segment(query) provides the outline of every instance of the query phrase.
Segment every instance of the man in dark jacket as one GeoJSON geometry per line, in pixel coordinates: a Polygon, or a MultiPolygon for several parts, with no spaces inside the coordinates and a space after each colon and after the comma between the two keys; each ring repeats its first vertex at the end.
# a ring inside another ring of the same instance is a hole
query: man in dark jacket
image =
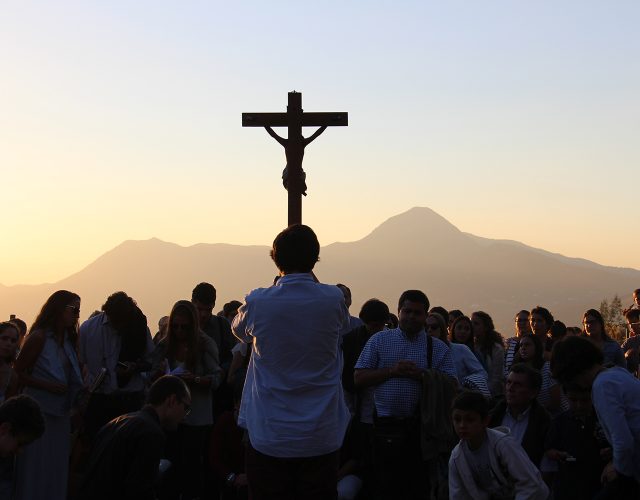
{"type": "Polygon", "coordinates": [[[542,377],[540,372],[524,364],[520,363],[512,366],[507,379],[506,386],[505,399],[497,404],[491,413],[490,427],[496,427],[501,426],[509,428],[512,437],[521,444],[534,465],[539,468],[545,451],[544,446],[545,438],[549,429],[551,420],[547,411],[538,403],[536,399],[542,384],[542,377]]]}
{"type": "Polygon", "coordinates": [[[190,410],[191,398],[188,388],[180,378],[172,376],[163,376],[150,387],[146,405],[139,411],[121,416],[106,424],[98,434],[78,498],[82,500],[110,500],[115,499],[130,500],[155,500],[154,486],[157,480],[160,460],[164,449],[165,438],[163,430],[174,430],[190,410]]]}

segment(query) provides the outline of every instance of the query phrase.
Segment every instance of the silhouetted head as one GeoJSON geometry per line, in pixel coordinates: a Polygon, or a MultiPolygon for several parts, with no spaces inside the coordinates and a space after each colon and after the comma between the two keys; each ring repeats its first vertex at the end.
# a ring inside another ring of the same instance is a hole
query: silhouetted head
{"type": "Polygon", "coordinates": [[[388,321],[389,315],[389,308],[385,303],[377,299],[373,298],[366,301],[360,310],[359,317],[365,325],[369,334],[376,333],[384,329],[388,321]]]}
{"type": "Polygon", "coordinates": [[[156,380],[151,386],[147,395],[147,404],[153,406],[159,416],[161,426],[168,430],[172,430],[176,429],[185,416],[190,412],[191,406],[191,395],[189,390],[184,381],[178,377],[170,375],[165,375],[156,380]]]}
{"type": "Polygon", "coordinates": [[[584,337],[570,336],[556,343],[553,348],[550,364],[552,375],[555,379],[567,389],[590,390],[597,370],[601,368],[603,363],[603,355],[601,350],[595,345],[584,337]]]}
{"type": "Polygon", "coordinates": [[[516,337],[519,337],[524,334],[532,332],[529,320],[530,316],[529,311],[525,310],[521,310],[516,314],[515,318],[515,327],[516,337]]]}
{"type": "Polygon", "coordinates": [[[217,294],[215,287],[211,283],[201,282],[192,290],[192,302],[198,312],[199,320],[199,324],[203,326],[203,327],[208,323],[212,316],[212,311],[215,305],[217,294]]]}
{"type": "Polygon", "coordinates": [[[38,403],[33,399],[26,395],[20,395],[7,399],[0,407],[0,457],[8,457],[20,451],[23,446],[37,439],[44,433],[45,427],[45,421],[38,403]]]}
{"type": "Polygon", "coordinates": [[[542,376],[539,370],[537,370],[523,363],[517,363],[512,366],[506,380],[505,389],[505,398],[508,406],[515,409],[522,410],[528,407],[536,398],[540,390],[542,383],[542,376]]]}
{"type": "Polygon", "coordinates": [[[606,337],[606,332],[604,319],[599,311],[595,309],[588,309],[583,315],[583,328],[585,333],[591,338],[598,339],[602,339],[606,337]]]}
{"type": "Polygon", "coordinates": [[[474,339],[472,322],[470,318],[466,316],[457,317],[452,324],[450,330],[450,342],[465,344],[473,351],[474,347],[474,339]]]}
{"type": "Polygon", "coordinates": [[[554,318],[548,309],[541,306],[537,306],[531,310],[529,318],[532,332],[539,337],[546,336],[553,324],[554,318]]]}
{"type": "Polygon", "coordinates": [[[448,325],[449,323],[449,313],[444,307],[440,306],[435,306],[430,309],[429,313],[434,313],[438,314],[445,320],[445,324],[448,325]]]}
{"type": "Polygon", "coordinates": [[[270,256],[282,274],[301,273],[310,273],[319,259],[320,246],[316,235],[310,227],[300,224],[295,224],[288,227],[278,234],[274,240],[270,256]]]}
{"type": "Polygon", "coordinates": [[[398,311],[399,327],[407,334],[411,336],[417,334],[424,329],[426,319],[429,306],[429,301],[425,293],[419,290],[407,290],[401,294],[398,304],[398,311]]]}
{"type": "Polygon", "coordinates": [[[58,290],[51,295],[42,307],[39,313],[31,327],[30,332],[37,330],[66,330],[69,334],[72,342],[75,342],[77,331],[78,320],[80,312],[80,297],[75,293],[65,290],[58,290]]]}
{"type": "Polygon", "coordinates": [[[448,344],[449,342],[447,336],[447,327],[446,323],[444,319],[439,313],[433,312],[433,308],[426,318],[425,329],[427,334],[435,337],[444,342],[448,344]]]}
{"type": "Polygon", "coordinates": [[[350,307],[352,303],[352,296],[351,291],[349,287],[339,282],[336,286],[342,291],[347,308],[351,308],[350,307]]]}
{"type": "Polygon", "coordinates": [[[20,335],[17,326],[12,322],[0,322],[0,360],[1,360],[9,364],[13,362],[15,357],[16,351],[19,345],[20,335]]]}
{"type": "Polygon", "coordinates": [[[519,339],[519,345],[518,350],[515,355],[513,363],[526,363],[536,369],[540,370],[544,364],[544,347],[541,340],[533,334],[524,334],[519,339]]]}

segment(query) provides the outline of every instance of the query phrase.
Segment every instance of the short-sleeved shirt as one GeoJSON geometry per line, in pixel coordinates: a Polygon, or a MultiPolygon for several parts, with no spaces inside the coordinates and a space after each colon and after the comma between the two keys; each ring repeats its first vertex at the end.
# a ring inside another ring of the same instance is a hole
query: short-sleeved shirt
{"type": "MultiPolygon", "coordinates": [[[[427,353],[426,334],[424,329],[413,338],[409,338],[400,328],[379,332],[371,337],[365,346],[356,364],[354,369],[376,369],[393,367],[400,361],[413,361],[419,369],[427,370],[427,353]]],[[[407,417],[415,414],[421,396],[421,382],[413,379],[393,377],[376,386],[374,393],[375,408],[378,416],[385,417],[407,417]]],[[[432,368],[447,374],[455,379],[457,375],[450,349],[446,344],[438,339],[433,338],[432,368]]]]}

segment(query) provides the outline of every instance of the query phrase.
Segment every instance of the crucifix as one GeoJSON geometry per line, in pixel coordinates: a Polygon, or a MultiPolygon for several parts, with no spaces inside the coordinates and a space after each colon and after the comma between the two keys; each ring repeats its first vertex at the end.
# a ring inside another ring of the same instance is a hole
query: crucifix
{"type": "Polygon", "coordinates": [[[319,136],[329,126],[348,126],[348,112],[303,112],[302,105],[302,94],[294,91],[288,93],[288,104],[286,113],[242,113],[242,127],[264,127],[267,131],[278,143],[284,147],[287,162],[283,175],[283,184],[288,193],[288,225],[302,223],[302,195],[306,195],[306,175],[302,168],[305,147],[319,136]],[[272,127],[288,127],[288,139],[281,137],[273,131],[272,127]],[[319,127],[312,135],[306,138],[302,134],[302,127],[319,127]]]}

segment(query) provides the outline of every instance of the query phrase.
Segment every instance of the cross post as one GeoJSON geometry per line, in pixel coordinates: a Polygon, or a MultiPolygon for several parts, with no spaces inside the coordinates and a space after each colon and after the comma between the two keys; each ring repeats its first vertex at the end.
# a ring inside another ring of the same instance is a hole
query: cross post
{"type": "Polygon", "coordinates": [[[264,127],[271,136],[285,148],[287,163],[283,176],[284,185],[288,192],[288,225],[302,224],[302,195],[306,195],[305,173],[302,168],[305,147],[322,133],[329,126],[348,126],[348,112],[339,112],[305,113],[302,108],[302,94],[294,91],[288,93],[288,104],[286,113],[242,113],[242,127],[264,127]],[[272,127],[288,127],[288,138],[284,139],[273,132],[272,127]],[[302,127],[321,127],[311,136],[305,139],[302,135],[302,127]]]}

